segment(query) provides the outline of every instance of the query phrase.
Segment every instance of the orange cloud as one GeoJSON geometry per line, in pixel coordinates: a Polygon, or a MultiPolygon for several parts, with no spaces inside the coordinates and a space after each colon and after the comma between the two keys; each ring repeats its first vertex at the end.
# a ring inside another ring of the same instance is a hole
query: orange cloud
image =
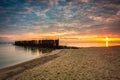
{"type": "Polygon", "coordinates": [[[89,2],[89,0],[79,0],[82,2],[89,2]]]}

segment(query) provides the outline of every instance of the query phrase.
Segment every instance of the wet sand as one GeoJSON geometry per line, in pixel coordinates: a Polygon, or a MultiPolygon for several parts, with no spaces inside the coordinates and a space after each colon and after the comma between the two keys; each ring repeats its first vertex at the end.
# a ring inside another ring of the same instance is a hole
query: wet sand
{"type": "MultiPolygon", "coordinates": [[[[22,66],[23,67],[21,63],[21,67],[18,65],[20,67],[16,68],[15,66],[14,70],[9,73],[6,74],[10,76],[5,78],[7,78],[7,80],[120,80],[120,47],[109,47],[107,48],[89,48],[71,49],[63,49],[57,53],[52,55],[46,56],[45,61],[44,60],[40,63],[37,63],[37,65],[31,67],[31,65],[35,63],[38,61],[39,62],[38,60],[33,60],[33,62],[32,63],[30,62],[27,63],[27,62],[24,64],[31,64],[30,66],[27,66],[23,71],[19,72],[22,66]],[[11,76],[11,74],[15,72],[17,73],[11,76]],[[18,71],[16,71],[17,68],[18,71]],[[29,68],[30,67],[32,68],[29,68]]],[[[3,69],[2,73],[6,72],[7,70],[6,68],[5,72],[3,69]]],[[[1,77],[5,76],[5,74],[1,76],[1,77]]],[[[12,70],[10,69],[8,68],[8,70],[12,70]]],[[[1,70],[0,73],[1,75],[1,70]]]]}

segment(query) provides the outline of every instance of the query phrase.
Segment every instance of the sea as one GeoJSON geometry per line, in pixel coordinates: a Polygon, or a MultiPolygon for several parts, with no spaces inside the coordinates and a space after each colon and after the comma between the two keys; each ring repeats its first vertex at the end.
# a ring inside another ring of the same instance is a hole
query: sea
{"type": "Polygon", "coordinates": [[[12,44],[0,44],[0,69],[3,68],[11,66],[24,62],[37,58],[43,55],[43,54],[42,50],[28,48],[24,47],[16,46],[12,44]]]}

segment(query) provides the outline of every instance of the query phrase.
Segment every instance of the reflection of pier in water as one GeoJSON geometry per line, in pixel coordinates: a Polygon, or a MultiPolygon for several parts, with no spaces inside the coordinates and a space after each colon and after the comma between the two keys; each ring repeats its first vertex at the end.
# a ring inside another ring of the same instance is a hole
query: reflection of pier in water
{"type": "Polygon", "coordinates": [[[43,48],[35,47],[21,46],[15,46],[15,50],[19,51],[17,50],[22,51],[24,52],[22,53],[28,54],[26,53],[30,53],[30,55],[38,55],[38,56],[48,53],[52,52],[52,51],[56,49],[48,48],[43,48]]]}
{"type": "Polygon", "coordinates": [[[44,48],[32,47],[23,47],[25,51],[30,52],[31,52],[32,55],[38,54],[42,54],[49,53],[54,50],[49,48],[44,48]]]}

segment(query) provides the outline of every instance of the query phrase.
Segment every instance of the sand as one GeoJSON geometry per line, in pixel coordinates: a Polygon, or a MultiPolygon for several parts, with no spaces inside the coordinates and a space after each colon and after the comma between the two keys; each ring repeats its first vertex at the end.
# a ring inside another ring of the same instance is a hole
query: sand
{"type": "MultiPolygon", "coordinates": [[[[13,76],[7,78],[7,80],[120,80],[120,47],[110,47],[106,48],[89,48],[71,49],[62,49],[61,51],[53,55],[57,55],[57,57],[48,61],[45,63],[41,65],[38,65],[34,67],[30,68],[18,73],[13,76]]],[[[8,73],[9,75],[12,73],[8,73]]],[[[51,57],[50,55],[49,57],[51,57]]]]}

